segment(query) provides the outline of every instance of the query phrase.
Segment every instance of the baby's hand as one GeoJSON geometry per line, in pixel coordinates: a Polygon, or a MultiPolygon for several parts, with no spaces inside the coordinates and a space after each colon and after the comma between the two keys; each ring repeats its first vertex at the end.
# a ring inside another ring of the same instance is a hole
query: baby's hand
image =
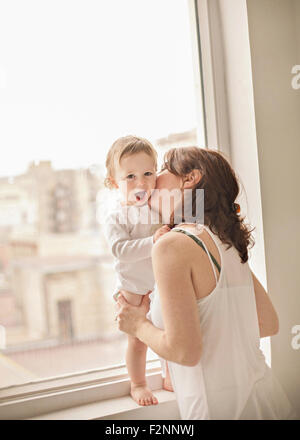
{"type": "Polygon", "coordinates": [[[170,229],[168,225],[165,225],[163,226],[156,231],[153,237],[154,237],[154,244],[161,236],[170,231],[170,229]]]}

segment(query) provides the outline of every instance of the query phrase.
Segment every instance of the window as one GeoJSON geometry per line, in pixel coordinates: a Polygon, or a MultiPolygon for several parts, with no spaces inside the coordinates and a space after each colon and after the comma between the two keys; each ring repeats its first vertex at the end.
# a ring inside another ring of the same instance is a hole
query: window
{"type": "Polygon", "coordinates": [[[57,305],[58,307],[59,330],[59,338],[62,340],[69,340],[73,338],[72,312],[71,307],[71,302],[70,300],[66,300],[64,301],[58,301],[57,305]]]}
{"type": "MultiPolygon", "coordinates": [[[[89,1],[55,0],[50,2],[20,1],[2,2],[0,6],[0,143],[5,154],[0,162],[0,313],[1,343],[0,388],[32,380],[124,363],[126,343],[126,337],[116,329],[112,296],[114,281],[113,261],[108,251],[97,216],[97,196],[103,188],[105,155],[112,142],[121,135],[136,134],[152,140],[160,155],[173,145],[205,144],[198,70],[198,57],[195,51],[196,29],[192,12],[194,2],[186,0],[94,0],[89,1]]],[[[148,349],[148,359],[157,357],[148,349]]]]}

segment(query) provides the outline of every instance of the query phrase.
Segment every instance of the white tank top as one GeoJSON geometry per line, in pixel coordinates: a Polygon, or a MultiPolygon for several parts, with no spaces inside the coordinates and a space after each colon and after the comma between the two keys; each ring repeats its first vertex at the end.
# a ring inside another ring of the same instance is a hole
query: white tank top
{"type": "MultiPolygon", "coordinates": [[[[227,250],[227,245],[223,244],[218,237],[205,227],[217,246],[221,260],[221,266],[219,280],[217,281],[216,270],[205,244],[201,242],[209,257],[215,274],[217,284],[214,290],[207,296],[197,301],[203,344],[201,359],[197,365],[190,367],[167,361],[174,390],[176,396],[181,418],[186,420],[207,419],[285,419],[294,417],[291,406],[283,390],[266,363],[260,347],[259,329],[254,289],[252,277],[248,263],[242,264],[237,250],[233,247],[227,250]]],[[[156,327],[164,329],[158,290],[151,293],[151,307],[149,316],[156,327]]],[[[182,232],[200,241],[198,237],[183,228],[182,232]]],[[[186,315],[181,319],[189,319],[186,315]]]]}

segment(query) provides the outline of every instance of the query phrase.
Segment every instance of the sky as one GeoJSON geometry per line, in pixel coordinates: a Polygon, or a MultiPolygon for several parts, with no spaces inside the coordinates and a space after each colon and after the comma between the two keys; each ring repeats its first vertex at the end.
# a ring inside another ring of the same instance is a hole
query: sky
{"type": "Polygon", "coordinates": [[[187,0],[0,0],[0,147],[1,151],[0,176],[12,176],[26,171],[30,161],[51,160],[55,169],[88,167],[93,164],[103,164],[108,149],[117,137],[129,134],[139,135],[154,141],[171,133],[184,131],[196,127],[196,113],[190,27],[187,0]]]}

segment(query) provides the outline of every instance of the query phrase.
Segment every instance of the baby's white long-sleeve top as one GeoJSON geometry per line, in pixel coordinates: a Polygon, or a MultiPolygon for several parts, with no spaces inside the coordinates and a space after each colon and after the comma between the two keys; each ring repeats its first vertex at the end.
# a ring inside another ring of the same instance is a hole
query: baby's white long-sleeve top
{"type": "Polygon", "coordinates": [[[158,223],[151,224],[158,220],[153,217],[149,208],[147,205],[141,207],[133,206],[123,206],[119,203],[106,215],[104,227],[104,233],[112,253],[115,258],[115,268],[117,276],[117,282],[113,295],[115,299],[119,290],[123,289],[136,294],[145,295],[149,290],[153,290],[155,283],[152,266],[151,252],[153,245],[153,235],[158,228],[162,225],[158,223]]]}

